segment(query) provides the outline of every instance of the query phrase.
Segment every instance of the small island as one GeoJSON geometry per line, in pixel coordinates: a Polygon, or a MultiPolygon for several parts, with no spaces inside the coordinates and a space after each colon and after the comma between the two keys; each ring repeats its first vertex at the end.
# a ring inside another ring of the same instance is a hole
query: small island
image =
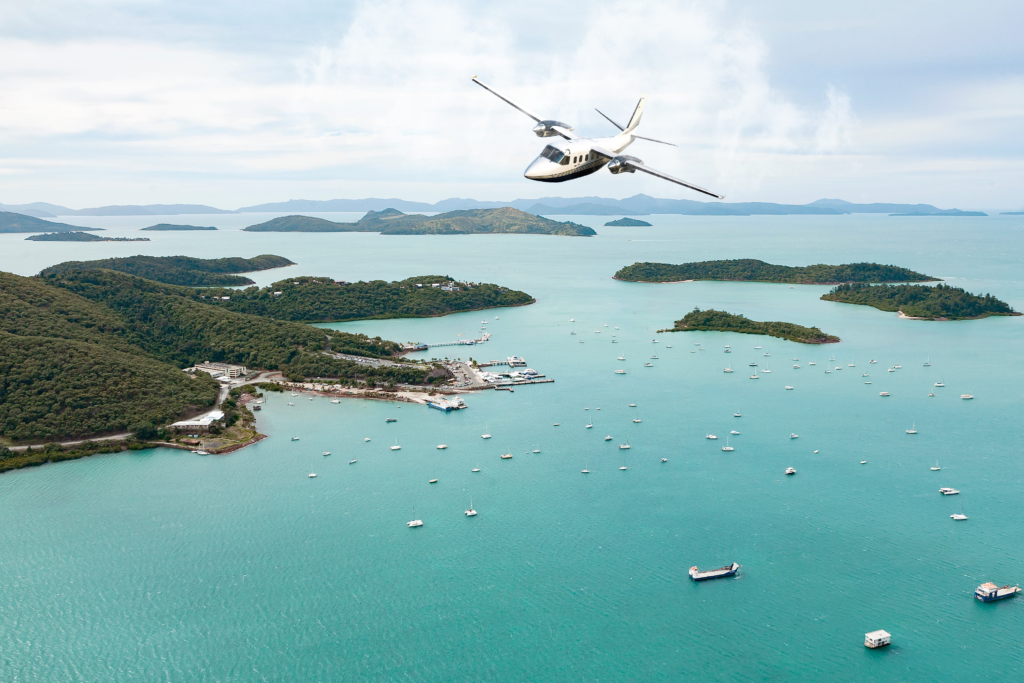
{"type": "Polygon", "coordinates": [[[38,234],[27,237],[26,240],[33,241],[57,241],[80,242],[135,242],[150,241],[150,238],[104,237],[89,233],[74,231],[68,232],[59,232],[38,234]]]}
{"type": "Polygon", "coordinates": [[[820,298],[827,301],[871,306],[883,311],[898,312],[905,318],[932,320],[957,320],[976,319],[992,316],[1012,316],[1021,315],[1006,303],[988,294],[981,296],[968,293],[964,289],[941,284],[932,287],[916,285],[886,285],[844,284],[836,287],[820,298]]]}
{"type": "Polygon", "coordinates": [[[101,269],[114,270],[166,284],[199,287],[229,287],[255,284],[252,279],[234,274],[260,271],[294,265],[289,259],[274,255],[262,255],[251,258],[232,257],[216,259],[204,259],[181,256],[160,257],[139,255],[131,257],[105,259],[90,261],[68,261],[44,269],[40,275],[45,277],[71,271],[81,271],[101,269]]]}
{"type": "Polygon", "coordinates": [[[619,219],[607,222],[603,225],[608,226],[642,227],[650,227],[653,225],[645,221],[626,217],[624,217],[619,219]]]}
{"type": "Polygon", "coordinates": [[[794,267],[770,264],[756,259],[735,259],[672,264],[644,262],[625,267],[615,273],[614,279],[634,282],[669,283],[702,280],[759,282],[791,284],[826,284],[833,285],[848,282],[924,282],[938,280],[933,277],[901,267],[871,263],[858,263],[839,265],[820,264],[801,267],[794,267]]]}
{"type": "Polygon", "coordinates": [[[697,307],[680,320],[675,321],[674,327],[658,332],[695,331],[718,331],[771,336],[805,344],[819,344],[840,342],[839,338],[825,333],[816,327],[807,327],[791,323],[774,321],[768,322],[760,322],[747,319],[745,316],[712,309],[702,311],[697,307]]]}
{"type": "Polygon", "coordinates": [[[319,218],[299,215],[278,217],[266,222],[244,228],[247,232],[374,232],[386,235],[531,234],[571,236],[591,236],[597,233],[591,228],[570,222],[558,222],[509,207],[453,211],[430,217],[419,214],[406,214],[395,209],[386,209],[382,211],[370,211],[355,223],[334,222],[319,218]]]}
{"type": "Polygon", "coordinates": [[[161,223],[156,225],[151,226],[141,229],[144,231],[210,231],[217,230],[217,227],[207,226],[181,225],[161,223]]]}

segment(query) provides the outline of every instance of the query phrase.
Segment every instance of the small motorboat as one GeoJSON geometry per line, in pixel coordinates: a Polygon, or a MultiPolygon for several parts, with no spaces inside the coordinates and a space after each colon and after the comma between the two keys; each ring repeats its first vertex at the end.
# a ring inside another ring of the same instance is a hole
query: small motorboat
{"type": "Polygon", "coordinates": [[[883,391],[879,393],[879,396],[883,397],[887,397],[890,396],[890,393],[886,391],[883,391]]]}
{"type": "Polygon", "coordinates": [[[407,526],[411,528],[424,526],[423,525],[423,521],[421,520],[412,520],[408,522],[407,521],[407,526]]]}
{"type": "Polygon", "coordinates": [[[372,440],[368,437],[366,437],[365,439],[364,437],[364,442],[369,442],[372,440]]]}
{"type": "Polygon", "coordinates": [[[718,438],[716,435],[712,434],[708,433],[710,434],[706,434],[706,439],[713,440],[717,440],[718,438]]]}
{"type": "Polygon", "coordinates": [[[963,394],[959,397],[964,400],[971,400],[974,398],[973,395],[967,394],[963,394]]]}
{"type": "Polygon", "coordinates": [[[791,433],[789,438],[791,439],[795,439],[799,438],[799,435],[795,433],[791,433]]]}
{"type": "Polygon", "coordinates": [[[862,464],[862,465],[867,463],[867,461],[866,460],[862,460],[861,462],[860,460],[860,464],[862,464]]]}
{"type": "Polygon", "coordinates": [[[792,475],[796,474],[796,472],[795,468],[791,467],[787,467],[785,471],[785,475],[792,475]]]}
{"type": "Polygon", "coordinates": [[[653,364],[649,362],[648,362],[644,364],[644,367],[653,367],[653,364]]]}
{"type": "Polygon", "coordinates": [[[327,451],[324,451],[322,454],[324,457],[332,455],[331,454],[331,452],[327,451]]]}
{"type": "Polygon", "coordinates": [[[627,443],[623,444],[621,444],[619,445],[619,449],[624,449],[622,450],[630,449],[630,445],[627,443]]]}
{"type": "Polygon", "coordinates": [[[731,435],[740,435],[740,432],[736,430],[731,430],[731,435]]]}
{"type": "Polygon", "coordinates": [[[938,490],[943,495],[956,495],[960,493],[960,491],[954,488],[947,487],[943,487],[938,490]]]}
{"type": "Polygon", "coordinates": [[[500,456],[502,460],[503,459],[509,459],[513,458],[513,455],[510,453],[505,453],[500,456]]]}
{"type": "Polygon", "coordinates": [[[437,483],[438,480],[436,478],[434,479],[430,479],[428,483],[432,484],[437,483]]]}
{"type": "Polygon", "coordinates": [[[639,418],[635,418],[631,421],[633,421],[633,423],[640,423],[643,421],[639,418]]]}
{"type": "Polygon", "coordinates": [[[354,464],[358,461],[355,459],[351,459],[348,464],[354,464]]]}
{"type": "Polygon", "coordinates": [[[541,450],[539,449],[536,449],[532,450],[533,455],[534,454],[537,454],[541,452],[541,450]]]}
{"type": "Polygon", "coordinates": [[[787,385],[785,386],[785,390],[793,390],[794,388],[793,386],[787,385]]]}
{"type": "Polygon", "coordinates": [[[293,436],[292,438],[291,436],[291,441],[296,441],[300,440],[300,437],[298,436],[293,436]]]}
{"type": "Polygon", "coordinates": [[[611,441],[613,437],[611,435],[607,435],[604,439],[604,441],[611,441]]]}
{"type": "Polygon", "coordinates": [[[664,463],[665,463],[669,460],[666,458],[661,458],[661,462],[664,463]]]}
{"type": "Polygon", "coordinates": [[[386,418],[385,422],[388,423],[397,422],[397,418],[386,418]]]}
{"type": "Polygon", "coordinates": [[[437,447],[437,449],[442,450],[446,449],[449,447],[445,444],[439,444],[437,447]]]}
{"type": "Polygon", "coordinates": [[[623,471],[629,469],[625,466],[622,466],[618,469],[623,471]]]}
{"type": "Polygon", "coordinates": [[[738,418],[742,416],[741,413],[737,412],[735,412],[734,415],[734,417],[738,418]]]}

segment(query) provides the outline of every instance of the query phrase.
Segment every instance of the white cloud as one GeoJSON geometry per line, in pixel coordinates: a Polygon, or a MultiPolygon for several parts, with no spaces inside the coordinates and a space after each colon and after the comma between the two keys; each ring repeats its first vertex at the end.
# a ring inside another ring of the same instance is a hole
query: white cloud
{"type": "MultiPolygon", "coordinates": [[[[215,39],[226,13],[176,10],[175,6],[140,2],[90,4],[102,22],[83,22],[61,42],[41,30],[46,12],[11,12],[0,26],[0,202],[46,200],[81,205],[151,201],[200,201],[229,206],[281,198],[386,195],[433,200],[454,195],[496,199],[549,194],[625,196],[640,191],[663,196],[694,197],[693,193],[650,177],[602,174],[554,187],[523,180],[522,171],[544,143],[530,133],[531,121],[470,82],[473,73],[545,116],[567,121],[583,135],[612,133],[611,126],[592,110],[595,105],[614,118],[627,119],[641,91],[650,93],[641,133],[680,144],[677,149],[638,141],[630,151],[657,168],[726,193],[734,200],[803,201],[820,197],[884,191],[886,199],[937,201],[947,196],[934,184],[891,177],[892,168],[946,165],[950,188],[967,165],[990,163],[1004,193],[1014,177],[999,155],[1020,136],[1021,78],[1002,74],[953,90],[942,88],[930,102],[873,99],[868,115],[860,104],[874,92],[854,86],[864,76],[809,82],[799,70],[777,75],[778,35],[792,41],[824,24],[832,35],[850,24],[842,14],[817,14],[810,29],[788,24],[782,35],[736,0],[707,4],[656,0],[604,3],[473,3],[450,0],[435,3],[361,1],[347,7],[343,18],[305,2],[292,13],[248,12],[244,24],[257,38],[246,42],[233,24],[230,40],[215,39]],[[320,36],[304,45],[295,35],[320,36]],[[175,11],[191,23],[174,22],[175,11]]],[[[873,29],[862,22],[852,28],[862,33],[873,29]]]]}

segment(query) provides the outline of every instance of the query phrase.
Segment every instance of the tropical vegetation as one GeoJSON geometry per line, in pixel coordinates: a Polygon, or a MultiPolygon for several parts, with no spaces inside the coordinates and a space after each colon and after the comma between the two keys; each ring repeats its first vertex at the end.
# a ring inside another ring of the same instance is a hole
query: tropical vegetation
{"type": "Polygon", "coordinates": [[[457,282],[446,276],[416,276],[396,282],[378,280],[367,282],[336,282],[329,278],[315,277],[301,277],[277,282],[266,288],[253,287],[243,290],[212,290],[208,292],[214,305],[230,310],[283,320],[310,322],[328,322],[376,318],[441,316],[456,312],[529,304],[535,301],[529,294],[488,283],[457,282]]]}
{"type": "Polygon", "coordinates": [[[936,278],[901,267],[871,263],[857,263],[838,265],[819,264],[802,267],[794,267],[771,264],[755,259],[735,259],[674,264],[643,262],[622,268],[615,275],[615,279],[638,282],[673,282],[691,280],[710,280],[767,282],[793,284],[836,284],[848,282],[915,282],[934,281],[936,278]]]}
{"type": "Polygon", "coordinates": [[[39,275],[46,277],[74,270],[78,271],[100,269],[115,270],[162,283],[189,286],[237,286],[254,284],[253,280],[233,273],[253,272],[294,265],[289,259],[280,256],[263,254],[249,259],[236,257],[213,259],[204,259],[182,256],[137,256],[89,261],[68,261],[44,269],[39,275]]]}
{"type": "Polygon", "coordinates": [[[825,333],[816,327],[806,327],[792,323],[776,321],[764,322],[750,320],[744,316],[713,309],[703,310],[696,308],[681,319],[676,321],[674,327],[663,331],[717,331],[764,335],[807,344],[818,344],[840,342],[839,338],[825,333]]]}
{"type": "Polygon", "coordinates": [[[943,320],[980,318],[994,315],[1020,315],[1008,304],[987,293],[983,296],[970,293],[961,288],[940,284],[935,286],[842,284],[821,297],[822,300],[871,306],[884,311],[901,311],[905,316],[943,320]]]}
{"type": "Polygon", "coordinates": [[[604,224],[605,226],[628,227],[651,227],[652,224],[642,220],[624,217],[619,219],[610,221],[604,224]]]}

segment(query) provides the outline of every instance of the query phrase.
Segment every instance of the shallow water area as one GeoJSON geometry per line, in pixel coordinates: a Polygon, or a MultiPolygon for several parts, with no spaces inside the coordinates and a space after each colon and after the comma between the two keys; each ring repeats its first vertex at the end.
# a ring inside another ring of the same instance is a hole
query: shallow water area
{"type": "MultiPolygon", "coordinates": [[[[535,305],[417,320],[366,321],[332,326],[401,341],[443,342],[492,333],[481,346],[436,348],[420,357],[455,356],[485,360],[519,355],[555,383],[465,394],[469,409],[447,414],[418,405],[269,394],[257,420],[269,439],[231,455],[203,457],[165,449],[91,458],[0,475],[0,681],[146,680],[496,680],[1012,680],[1022,675],[1024,603],[1018,598],[982,605],[971,596],[981,582],[1016,583],[1023,579],[1021,426],[1023,317],[954,322],[909,321],[874,309],[819,301],[827,287],[705,282],[652,285],[614,281],[611,274],[631,262],[750,258],[791,265],[872,261],[909,267],[1024,309],[1021,218],[893,218],[881,216],[649,217],[652,228],[604,228],[609,217],[559,217],[595,227],[598,237],[244,233],[239,228],[273,217],[247,215],[57,219],[105,228],[110,236],[149,236],[151,243],[40,243],[2,234],[3,268],[26,276],[56,262],[142,253],[210,257],[280,254],[299,265],[250,275],[262,286],[295,274],[324,275],[351,281],[439,274],[519,288],[538,298],[535,305]],[[696,306],[818,327],[843,341],[818,347],[731,333],[657,333],[696,306]],[[688,567],[715,568],[736,561],[743,566],[736,578],[694,584],[688,567]],[[159,221],[219,226],[217,233],[138,232],[159,221]],[[892,632],[893,646],[875,652],[862,647],[865,631],[892,632]],[[960,496],[941,497],[939,486],[960,488],[960,496]],[[950,520],[962,505],[970,520],[950,520]]],[[[319,214],[334,220],[356,220],[358,214],[319,214]]]]}

